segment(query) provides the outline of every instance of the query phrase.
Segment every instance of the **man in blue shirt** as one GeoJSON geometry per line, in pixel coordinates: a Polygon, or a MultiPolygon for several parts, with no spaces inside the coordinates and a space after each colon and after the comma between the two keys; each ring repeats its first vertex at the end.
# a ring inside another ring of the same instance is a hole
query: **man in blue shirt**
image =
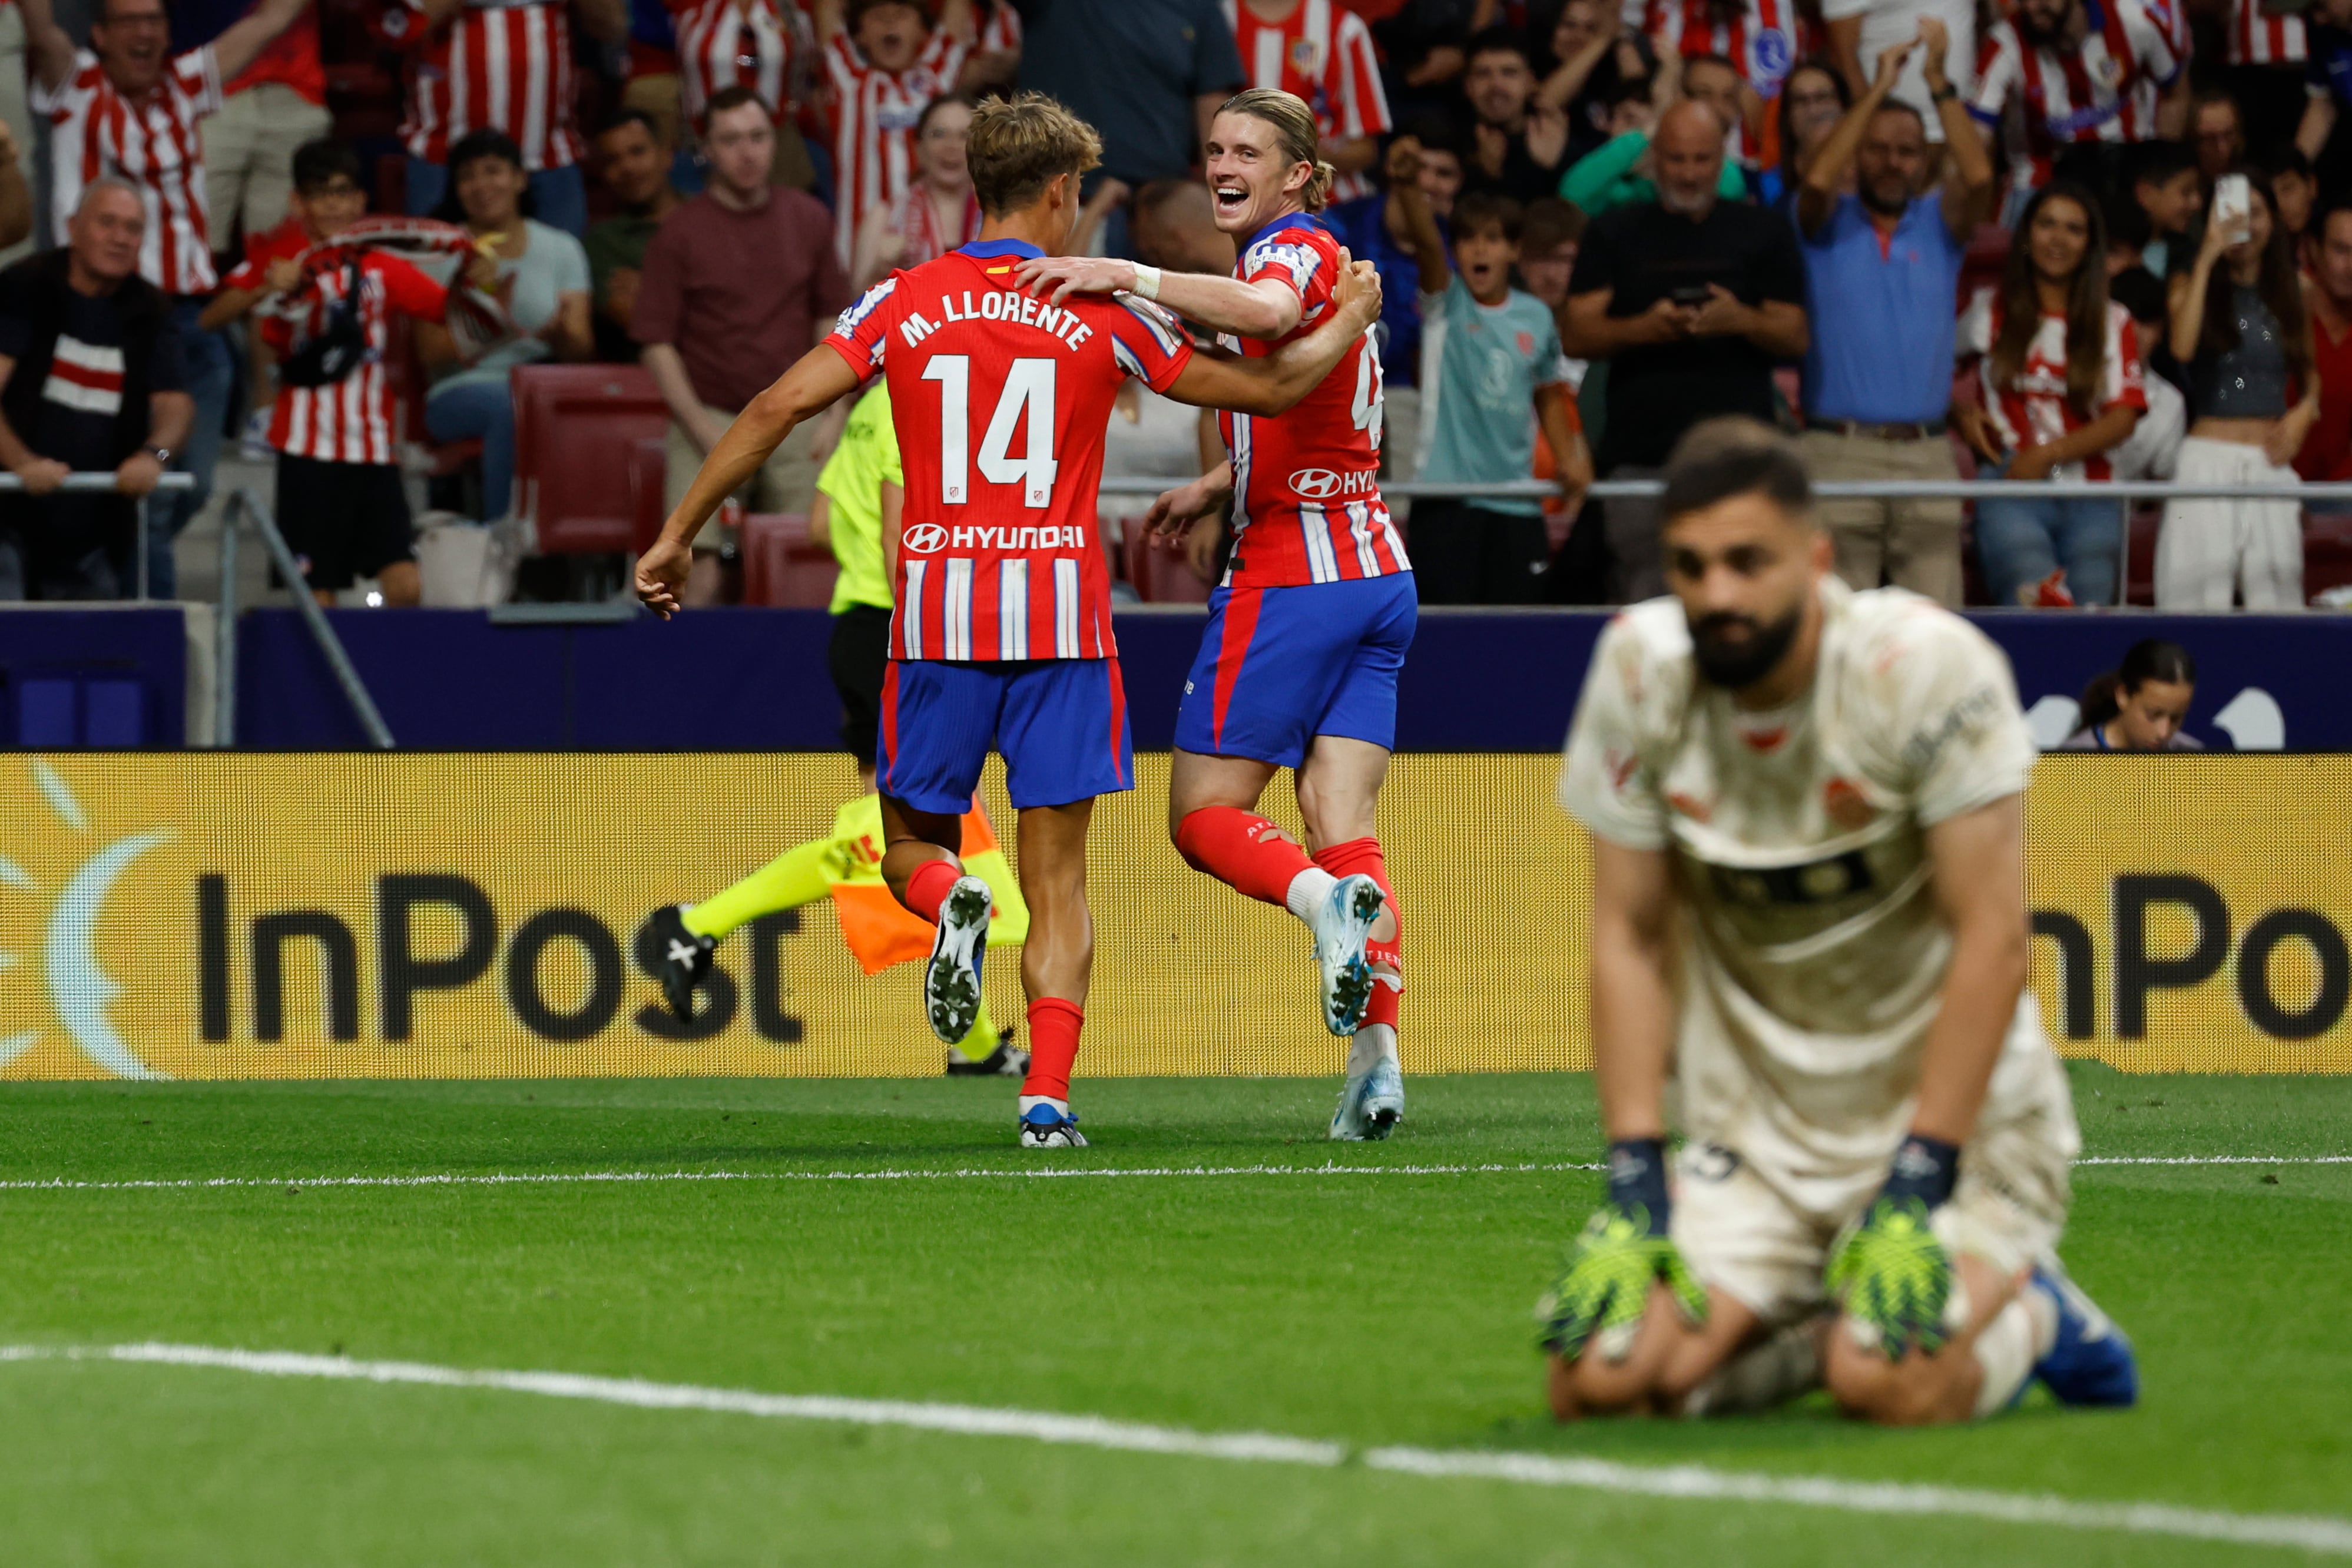
{"type": "MultiPolygon", "coordinates": [[[[1871,89],[1847,111],[1805,172],[1794,210],[1806,267],[1807,314],[1813,326],[1804,369],[1804,455],[1816,480],[1949,480],[1958,476],[1946,426],[1953,370],[1957,286],[1969,235],[1990,210],[1995,176],[1984,144],[1944,68],[1948,38],[1940,19],[1922,17],[1917,40],[1884,51],[1871,89]],[[1930,152],[1920,114],[1911,105],[1890,98],[1907,56],[1921,50],[1924,79],[1942,127],[1950,167],[1940,191],[1916,196],[1930,152]],[[1840,193],[1850,167],[1855,193],[1840,193]]],[[[1957,500],[1824,500],[1818,510],[1832,534],[1839,575],[1854,589],[1875,588],[1884,579],[1954,607],[1961,602],[1960,505],[1957,500]]]]}

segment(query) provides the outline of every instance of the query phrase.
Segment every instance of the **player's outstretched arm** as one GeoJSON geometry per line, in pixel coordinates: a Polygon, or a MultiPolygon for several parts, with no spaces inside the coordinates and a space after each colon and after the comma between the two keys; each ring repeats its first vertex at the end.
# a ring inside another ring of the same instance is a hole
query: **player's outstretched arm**
{"type": "Polygon", "coordinates": [[[1670,974],[1675,896],[1667,856],[1663,851],[1625,847],[1596,836],[1591,1015],[1601,1115],[1609,1146],[1609,1197],[1575,1239],[1559,1279],[1538,1304],[1541,1344],[1571,1364],[1597,1334],[1604,1359],[1623,1360],[1655,1282],[1663,1282],[1688,1322],[1706,1321],[1706,1299],[1669,1236],[1670,1205],[1665,1166],[1664,1097],[1674,1019],[1670,974]]]}
{"type": "Polygon", "coordinates": [[[1333,297],[1336,308],[1310,332],[1284,345],[1264,358],[1250,360],[1215,350],[1197,350],[1164,394],[1179,402],[1270,418],[1286,412],[1322,382],[1351,347],[1365,336],[1381,314],[1381,290],[1378,274],[1370,263],[1350,263],[1342,250],[1342,268],[1333,297]]]}
{"type": "Polygon", "coordinates": [[[1015,274],[1019,286],[1049,303],[1060,305],[1072,294],[1107,295],[1117,291],[1136,292],[1143,273],[1157,280],[1148,297],[1199,327],[1238,336],[1269,340],[1283,336],[1297,325],[1303,310],[1298,294],[1282,282],[1269,278],[1254,283],[1207,274],[1161,272],[1123,258],[1061,256],[1031,258],[1015,274]]]}
{"type": "Polygon", "coordinates": [[[665,620],[676,612],[691,561],[690,542],[722,501],[754,476],[793,428],[856,390],[860,383],[847,361],[835,349],[820,343],[743,408],[706,457],[689,488],[666,521],[660,538],[638,560],[634,583],[639,598],[665,620]]]}
{"type": "Polygon", "coordinates": [[[1952,1261],[1930,1228],[1929,1216],[1953,1193],[1961,1147],[1971,1134],[2028,976],[2029,939],[2022,885],[2022,795],[2011,795],[1929,827],[1927,843],[1938,910],[1953,934],[1953,954],[1923,1051],[1918,1101],[1909,1134],[1895,1155],[1887,1182],[1830,1267],[1828,1284],[1849,1315],[1874,1329],[1888,1360],[1899,1360],[1912,1344],[1932,1352],[1945,1343],[1952,1261]]]}

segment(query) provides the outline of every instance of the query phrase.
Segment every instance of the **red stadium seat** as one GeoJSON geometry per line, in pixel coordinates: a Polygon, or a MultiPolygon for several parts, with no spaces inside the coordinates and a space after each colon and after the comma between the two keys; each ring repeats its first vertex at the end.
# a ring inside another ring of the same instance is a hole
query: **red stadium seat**
{"type": "Polygon", "coordinates": [[[2305,511],[2304,588],[2306,602],[2323,591],[2352,584],[2352,517],[2305,511]]]}
{"type": "Polygon", "coordinates": [[[644,437],[635,443],[629,470],[629,497],[634,525],[633,551],[641,556],[656,539],[667,513],[666,503],[667,437],[644,437]]]}
{"type": "Polygon", "coordinates": [[[1126,576],[1145,603],[1204,604],[1210,596],[1212,585],[1202,580],[1192,569],[1182,549],[1154,542],[1137,520],[1122,530],[1126,576]]]}
{"type": "Polygon", "coordinates": [[[670,416],[649,372],[638,366],[592,365],[523,365],[514,368],[516,512],[534,528],[538,551],[544,554],[625,553],[635,548],[636,528],[630,476],[639,441],[666,436],[670,416]]]}
{"type": "Polygon", "coordinates": [[[2126,592],[2126,603],[2145,607],[2154,606],[2153,580],[2157,541],[2162,517],[2162,505],[2144,503],[2133,507],[2127,517],[2126,592]]]}
{"type": "Polygon", "coordinates": [[[829,549],[811,539],[807,517],[796,515],[750,514],[742,520],[740,540],[743,580],[742,604],[761,606],[823,608],[829,606],[838,570],[829,549]]]}

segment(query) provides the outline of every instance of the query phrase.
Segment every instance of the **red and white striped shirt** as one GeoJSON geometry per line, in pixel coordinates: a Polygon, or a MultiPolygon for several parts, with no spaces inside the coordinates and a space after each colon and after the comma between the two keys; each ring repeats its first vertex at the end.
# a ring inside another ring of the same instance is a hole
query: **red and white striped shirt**
{"type": "Polygon", "coordinates": [[[120,413],[126,380],[126,361],[119,345],[92,345],[62,332],[55,341],[50,368],[43,387],[43,399],[79,413],[113,418],[120,413]]]}
{"type": "MultiPolygon", "coordinates": [[[[2003,448],[2011,453],[2056,441],[2121,404],[2146,411],[2145,369],[2132,317],[2121,304],[2109,304],[2105,364],[2100,382],[2097,408],[2088,416],[2077,411],[2068,398],[2067,325],[2063,313],[2043,313],[2019,374],[2006,382],[1996,382],[1990,350],[2000,332],[2000,310],[1992,288],[1979,289],[1958,326],[1960,350],[1979,354],[1979,381],[1990,422],[2003,448]]],[[[2052,479],[2101,481],[2113,477],[2109,455],[2103,453],[2082,461],[2060,465],[2050,473],[2052,479]]]]}
{"type": "MultiPolygon", "coordinates": [[[[1289,92],[1310,104],[1324,139],[1347,140],[1382,134],[1393,128],[1370,29],[1361,17],[1329,0],[1297,0],[1282,21],[1266,21],[1244,0],[1224,0],[1224,9],[1251,86],[1289,92]]],[[[1329,200],[1341,203],[1370,193],[1373,187],[1361,173],[1344,173],[1335,180],[1329,200]]]]}
{"type": "Polygon", "coordinates": [[[2303,64],[2308,57],[2304,16],[2294,12],[2273,13],[2254,0],[2233,0],[2226,38],[2227,62],[2231,65],[2303,64]]]}
{"type": "MultiPolygon", "coordinates": [[[[1229,587],[1276,587],[1373,578],[1411,570],[1402,538],[1379,492],[1377,478],[1382,404],[1382,376],[1375,333],[1369,331],[1320,383],[1287,413],[1272,418],[1222,412],[1218,419],[1234,467],[1233,557],[1224,580],[1229,587]]],[[[1299,324],[1281,340],[1224,339],[1224,345],[1252,359],[1270,355],[1286,341],[1309,331],[1330,308],[1339,266],[1339,244],[1327,228],[1308,214],[1292,214],[1270,223],[1244,247],[1234,275],[1247,283],[1276,279],[1297,293],[1302,308],[1299,324]]]]}
{"type": "Polygon", "coordinates": [[[915,63],[901,72],[885,72],[871,65],[846,33],[835,35],[822,53],[832,88],[837,255],[846,268],[856,234],[867,214],[894,201],[913,183],[915,165],[914,129],[929,99],[952,89],[971,51],[971,47],[935,28],[915,63]]]}
{"type": "Polygon", "coordinates": [[[748,8],[738,0],[667,0],[673,17],[683,111],[690,124],[700,130],[709,97],[730,86],[743,85],[757,92],[781,124],[794,109],[794,70],[803,65],[814,44],[806,18],[797,6],[773,0],[752,0],[748,8]]]}
{"type": "Polygon", "coordinates": [[[548,3],[462,7],[426,40],[411,60],[407,117],[399,131],[411,155],[436,163],[446,162],[449,146],[483,127],[499,131],[517,141],[527,172],[570,166],[580,159],[583,147],[575,125],[572,27],[566,4],[548,3]]]}
{"type": "Polygon", "coordinates": [[[1801,55],[1800,19],[1791,0],[1747,0],[1741,16],[1727,23],[1718,22],[1708,0],[1652,0],[1644,28],[1663,55],[1676,55],[1685,58],[1715,54],[1729,60],[1761,99],[1774,99],[1801,55]]]}
{"type": "Polygon", "coordinates": [[[1020,53],[1024,39],[1023,23],[1011,0],[996,0],[979,30],[976,47],[982,53],[1020,53]]]}
{"type": "MultiPolygon", "coordinates": [[[[393,398],[383,361],[389,310],[436,322],[444,319],[448,290],[405,260],[378,250],[355,252],[360,270],[360,313],[369,351],[366,361],[339,381],[311,387],[282,386],[277,393],[268,436],[271,447],[291,455],[330,462],[387,465],[396,462],[393,398]]],[[[293,318],[273,315],[262,320],[263,340],[283,356],[327,328],[334,306],[345,297],[349,283],[348,265],[320,267],[306,294],[310,308],[293,318]]],[[[249,262],[231,275],[231,287],[258,287],[258,277],[239,281],[254,266],[249,262]]]]}
{"type": "Polygon", "coordinates": [[[2166,21],[2135,0],[2084,0],[2091,27],[2079,46],[2070,49],[2045,44],[2028,48],[2009,19],[1993,22],[1979,49],[1977,84],[1969,105],[1970,113],[1986,125],[1997,125],[2012,95],[2023,99],[2027,146],[2036,187],[2047,182],[2057,147],[2068,143],[2135,142],[2155,137],[2158,93],[2175,80],[2183,66],[2166,21]]]}
{"type": "Polygon", "coordinates": [[[142,189],[147,218],[139,259],[139,275],[168,294],[191,295],[211,292],[216,277],[210,252],[205,175],[197,122],[223,105],[215,50],[206,46],[174,57],[146,100],[134,104],[117,89],[92,52],[77,51],[73,74],[53,92],[35,79],[31,107],[51,121],[51,209],[57,232],[63,235],[88,183],[107,174],[121,175],[142,189]]]}
{"type": "Polygon", "coordinates": [[[1020,261],[1041,253],[1018,240],[980,242],[882,281],[842,315],[827,341],[862,378],[887,374],[906,489],[889,655],[899,660],[979,661],[1115,657],[1108,580],[1096,505],[1108,421],[1119,386],[1130,376],[1165,392],[1192,360],[1192,342],[1174,319],[1157,306],[1128,296],[1075,298],[1056,308],[1018,289],[1013,278],[1020,261]]]}
{"type": "Polygon", "coordinates": [[[984,218],[974,192],[967,190],[957,231],[950,234],[941,230],[937,205],[926,186],[917,183],[886,208],[885,231],[905,238],[897,270],[907,270],[978,239],[984,218]]]}

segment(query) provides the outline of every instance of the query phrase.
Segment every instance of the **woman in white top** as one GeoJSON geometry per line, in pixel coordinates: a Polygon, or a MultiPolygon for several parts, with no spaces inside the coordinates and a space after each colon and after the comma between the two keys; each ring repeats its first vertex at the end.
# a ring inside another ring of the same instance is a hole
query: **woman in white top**
{"type": "Polygon", "coordinates": [[[917,122],[915,139],[919,177],[902,195],[868,214],[855,239],[851,267],[853,290],[861,293],[896,269],[911,268],[978,238],[982,219],[967,163],[966,144],[974,105],[970,98],[958,92],[932,99],[917,122]]]}
{"type": "Polygon", "coordinates": [[[514,424],[509,374],[513,366],[546,360],[585,361],[593,353],[589,269],[583,247],[574,236],[524,216],[521,208],[528,183],[519,147],[501,132],[486,129],[470,133],[450,149],[449,200],[456,209],[436,214],[463,223],[495,262],[502,287],[510,284],[506,305],[519,332],[460,368],[455,344],[444,329],[427,321],[415,324],[418,350],[428,367],[450,371],[434,384],[426,399],[425,426],[437,441],[483,440],[483,514],[489,520],[511,512],[514,424]]]}

